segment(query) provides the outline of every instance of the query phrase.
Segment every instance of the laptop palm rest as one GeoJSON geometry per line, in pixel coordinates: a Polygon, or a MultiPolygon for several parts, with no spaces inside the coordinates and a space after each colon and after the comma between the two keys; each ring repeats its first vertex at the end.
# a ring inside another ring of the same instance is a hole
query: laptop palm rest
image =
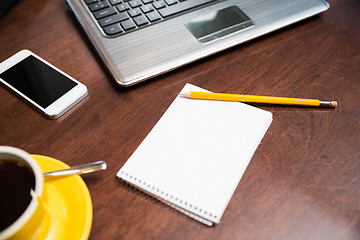
{"type": "Polygon", "coordinates": [[[230,34],[236,32],[252,27],[254,24],[252,20],[242,11],[236,6],[229,6],[229,7],[219,10],[215,12],[209,13],[186,22],[185,21],[185,25],[198,41],[202,43],[206,43],[212,41],[230,34]]]}

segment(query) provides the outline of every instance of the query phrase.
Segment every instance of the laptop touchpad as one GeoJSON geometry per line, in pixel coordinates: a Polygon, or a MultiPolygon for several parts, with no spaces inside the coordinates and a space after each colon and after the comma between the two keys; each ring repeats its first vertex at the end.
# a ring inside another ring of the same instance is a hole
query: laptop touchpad
{"type": "Polygon", "coordinates": [[[199,17],[185,23],[185,25],[191,33],[195,36],[198,41],[202,43],[206,43],[225,36],[238,31],[246,29],[250,27],[254,26],[253,21],[242,11],[237,7],[235,6],[231,6],[199,17]]]}

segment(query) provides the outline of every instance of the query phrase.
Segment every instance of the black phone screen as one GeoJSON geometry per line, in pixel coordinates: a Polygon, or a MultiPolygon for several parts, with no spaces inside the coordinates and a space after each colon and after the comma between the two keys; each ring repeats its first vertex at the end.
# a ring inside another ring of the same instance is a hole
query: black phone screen
{"type": "Polygon", "coordinates": [[[77,83],[68,78],[61,73],[39,60],[35,57],[30,55],[30,56],[26,58],[12,67],[0,74],[0,78],[42,107],[46,108],[67,92],[77,85],[77,83]]]}

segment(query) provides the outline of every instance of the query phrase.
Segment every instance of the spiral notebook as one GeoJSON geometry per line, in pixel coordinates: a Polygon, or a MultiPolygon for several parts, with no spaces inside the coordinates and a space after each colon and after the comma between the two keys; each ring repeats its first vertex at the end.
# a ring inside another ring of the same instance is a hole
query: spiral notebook
{"type": "MultiPolygon", "coordinates": [[[[117,176],[124,181],[181,212],[209,226],[219,222],[235,190],[253,155],[272,121],[272,113],[243,103],[189,99],[178,95],[154,127],[118,172],[117,176]]],[[[186,84],[181,92],[196,91],[206,91],[191,84],[186,84]]]]}

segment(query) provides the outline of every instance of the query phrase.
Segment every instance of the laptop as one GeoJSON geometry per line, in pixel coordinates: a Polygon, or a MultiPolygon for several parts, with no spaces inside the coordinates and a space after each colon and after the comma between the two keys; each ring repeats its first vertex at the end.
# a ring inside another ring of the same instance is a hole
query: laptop
{"type": "Polygon", "coordinates": [[[116,82],[121,86],[129,86],[146,80],[176,68],[250,40],[320,13],[328,9],[330,5],[324,0],[66,0],[69,6],[106,67],[116,82]]]}

